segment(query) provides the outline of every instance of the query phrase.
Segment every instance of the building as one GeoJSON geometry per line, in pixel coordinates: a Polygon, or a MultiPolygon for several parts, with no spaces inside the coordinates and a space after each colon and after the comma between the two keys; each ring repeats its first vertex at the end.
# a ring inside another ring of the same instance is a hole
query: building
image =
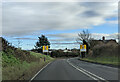
{"type": "Polygon", "coordinates": [[[109,44],[118,45],[118,44],[115,39],[108,39],[107,41],[103,35],[102,40],[93,40],[90,42],[90,46],[91,48],[95,46],[96,45],[109,44]]]}

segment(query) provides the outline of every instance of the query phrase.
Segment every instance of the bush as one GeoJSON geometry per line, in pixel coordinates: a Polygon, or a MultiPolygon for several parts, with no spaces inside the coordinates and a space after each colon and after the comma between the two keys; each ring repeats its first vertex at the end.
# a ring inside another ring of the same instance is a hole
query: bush
{"type": "Polygon", "coordinates": [[[101,55],[112,56],[118,56],[118,45],[110,44],[104,44],[100,45],[96,45],[93,49],[92,56],[96,57],[101,55]]]}
{"type": "Polygon", "coordinates": [[[58,50],[54,50],[56,51],[52,51],[51,56],[54,57],[77,57],[79,54],[79,52],[65,52],[58,50]]]}

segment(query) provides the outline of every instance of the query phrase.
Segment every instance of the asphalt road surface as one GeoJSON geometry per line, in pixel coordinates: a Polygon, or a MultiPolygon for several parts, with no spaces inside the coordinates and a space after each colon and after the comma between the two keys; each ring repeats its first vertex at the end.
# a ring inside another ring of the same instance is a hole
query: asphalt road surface
{"type": "Polygon", "coordinates": [[[105,81],[114,80],[118,80],[118,68],[111,67],[103,65],[95,64],[82,61],[78,60],[78,58],[72,58],[68,59],[60,59],[53,62],[48,65],[41,71],[40,72],[33,80],[94,80],[99,81],[97,80],[101,81],[101,80],[105,81]]]}

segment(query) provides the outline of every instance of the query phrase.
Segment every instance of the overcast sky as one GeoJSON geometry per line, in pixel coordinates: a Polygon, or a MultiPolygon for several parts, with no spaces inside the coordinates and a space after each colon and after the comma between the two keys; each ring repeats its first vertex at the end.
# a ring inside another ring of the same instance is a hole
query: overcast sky
{"type": "Polygon", "coordinates": [[[22,49],[30,49],[34,47],[35,43],[40,35],[43,34],[49,39],[51,44],[51,48],[57,48],[55,49],[61,48],[63,49],[67,47],[68,48],[78,48],[79,46],[80,45],[76,44],[76,39],[78,36],[77,34],[84,30],[88,29],[92,35],[93,38],[97,39],[101,39],[103,37],[101,36],[106,36],[106,39],[110,39],[117,38],[116,36],[118,32],[118,4],[117,2],[113,3],[115,2],[4,2],[2,8],[2,12],[3,22],[2,20],[3,25],[2,32],[2,36],[6,38],[10,42],[17,47],[18,39],[20,40],[22,49]],[[70,43],[69,45],[65,43],[70,43]]]}

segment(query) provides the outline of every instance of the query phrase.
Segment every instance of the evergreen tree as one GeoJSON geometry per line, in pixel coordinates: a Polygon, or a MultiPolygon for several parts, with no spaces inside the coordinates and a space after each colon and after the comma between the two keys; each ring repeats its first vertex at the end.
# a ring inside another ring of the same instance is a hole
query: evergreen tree
{"type": "Polygon", "coordinates": [[[46,35],[41,35],[41,37],[38,37],[38,41],[36,42],[35,49],[37,49],[39,53],[39,49],[41,51],[43,46],[48,46],[50,49],[50,43],[47,38],[47,37],[44,36],[46,35]]]}

